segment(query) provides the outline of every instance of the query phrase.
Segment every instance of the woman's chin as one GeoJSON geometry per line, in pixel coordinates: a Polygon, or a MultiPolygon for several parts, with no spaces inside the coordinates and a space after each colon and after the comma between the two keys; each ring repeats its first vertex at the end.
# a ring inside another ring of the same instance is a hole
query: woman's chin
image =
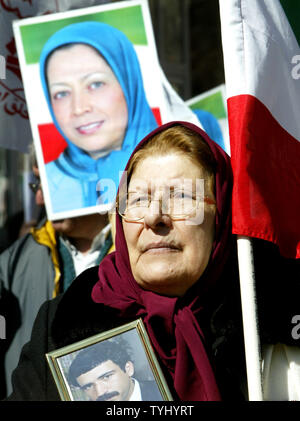
{"type": "Polygon", "coordinates": [[[150,291],[163,295],[176,296],[181,294],[179,293],[180,287],[179,287],[182,283],[175,274],[170,274],[170,269],[166,270],[160,270],[157,268],[153,269],[149,268],[149,270],[142,276],[136,279],[138,284],[144,289],[150,291]]]}
{"type": "Polygon", "coordinates": [[[160,283],[154,282],[148,281],[150,282],[144,282],[143,285],[140,285],[143,289],[163,296],[174,297],[179,297],[183,295],[184,295],[185,291],[182,290],[182,289],[178,283],[160,283]]]}

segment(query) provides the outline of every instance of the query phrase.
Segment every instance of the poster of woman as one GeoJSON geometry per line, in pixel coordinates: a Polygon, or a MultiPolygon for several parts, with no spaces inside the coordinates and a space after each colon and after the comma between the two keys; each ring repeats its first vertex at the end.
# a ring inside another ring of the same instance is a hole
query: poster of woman
{"type": "Polygon", "coordinates": [[[98,6],[45,16],[14,21],[14,30],[37,159],[40,171],[48,218],[52,220],[110,210],[113,205],[120,177],[127,161],[136,144],[148,133],[160,124],[172,119],[168,107],[155,45],[147,0],[133,0],[98,6]]]}

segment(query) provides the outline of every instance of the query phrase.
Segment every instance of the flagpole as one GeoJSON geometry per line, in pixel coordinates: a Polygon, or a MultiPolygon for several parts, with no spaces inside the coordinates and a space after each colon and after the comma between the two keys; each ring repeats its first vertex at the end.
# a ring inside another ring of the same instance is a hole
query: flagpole
{"type": "Polygon", "coordinates": [[[261,368],[261,360],[260,343],[258,325],[257,307],[256,302],[255,275],[252,243],[250,238],[242,236],[238,236],[237,239],[238,259],[242,307],[245,350],[248,387],[248,397],[249,401],[263,401],[262,377],[261,368]]]}

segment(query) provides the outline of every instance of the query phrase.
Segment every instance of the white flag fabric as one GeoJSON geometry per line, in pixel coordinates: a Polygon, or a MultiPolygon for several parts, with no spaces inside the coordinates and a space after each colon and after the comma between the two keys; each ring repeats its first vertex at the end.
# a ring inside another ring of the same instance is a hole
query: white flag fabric
{"type": "Polygon", "coordinates": [[[300,3],[288,0],[220,0],[222,35],[225,69],[231,154],[234,177],[233,202],[233,232],[239,235],[263,239],[277,244],[283,256],[290,258],[300,258],[300,122],[299,115],[300,93],[299,68],[300,54],[300,33],[299,29],[300,3]]]}

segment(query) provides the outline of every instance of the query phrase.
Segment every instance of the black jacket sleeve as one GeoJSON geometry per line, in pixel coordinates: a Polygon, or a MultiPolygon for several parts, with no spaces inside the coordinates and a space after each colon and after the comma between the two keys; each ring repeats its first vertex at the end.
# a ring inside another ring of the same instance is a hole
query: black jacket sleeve
{"type": "Polygon", "coordinates": [[[56,401],[60,399],[46,359],[45,354],[55,348],[50,335],[50,327],[60,298],[44,302],[41,307],[36,319],[33,327],[31,339],[28,343],[24,345],[17,368],[13,372],[12,379],[13,393],[5,400],[10,401],[56,401]]]}

